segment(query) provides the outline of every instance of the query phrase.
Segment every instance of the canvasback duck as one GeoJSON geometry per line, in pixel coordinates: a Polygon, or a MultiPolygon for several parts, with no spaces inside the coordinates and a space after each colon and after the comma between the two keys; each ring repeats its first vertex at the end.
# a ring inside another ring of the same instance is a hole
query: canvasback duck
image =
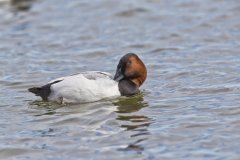
{"type": "Polygon", "coordinates": [[[147,71],[145,65],[137,55],[133,53],[128,53],[121,58],[117,66],[116,72],[114,78],[109,73],[97,71],[90,71],[68,76],[55,79],[40,87],[36,87],[30,88],[27,90],[33,93],[37,96],[40,96],[43,100],[52,101],[63,104],[64,103],[84,103],[97,101],[105,98],[123,96],[130,96],[139,92],[139,88],[143,83],[146,79],[147,75],[147,71]]]}

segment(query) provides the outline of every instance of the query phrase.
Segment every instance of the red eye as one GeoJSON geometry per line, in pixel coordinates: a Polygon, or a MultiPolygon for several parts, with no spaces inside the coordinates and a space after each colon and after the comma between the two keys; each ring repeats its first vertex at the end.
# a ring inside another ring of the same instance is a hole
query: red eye
{"type": "Polygon", "coordinates": [[[130,61],[128,61],[127,64],[129,65],[133,62],[130,61]]]}

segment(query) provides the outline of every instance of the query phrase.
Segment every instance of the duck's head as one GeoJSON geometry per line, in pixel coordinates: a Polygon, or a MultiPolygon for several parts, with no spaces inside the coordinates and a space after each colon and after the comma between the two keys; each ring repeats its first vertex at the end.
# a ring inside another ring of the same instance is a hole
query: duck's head
{"type": "Polygon", "coordinates": [[[142,61],[136,54],[132,53],[128,53],[121,58],[117,67],[117,69],[114,78],[115,81],[128,80],[132,81],[135,84],[139,87],[140,86],[141,86],[146,79],[147,75],[147,70],[143,62],[142,61]]]}

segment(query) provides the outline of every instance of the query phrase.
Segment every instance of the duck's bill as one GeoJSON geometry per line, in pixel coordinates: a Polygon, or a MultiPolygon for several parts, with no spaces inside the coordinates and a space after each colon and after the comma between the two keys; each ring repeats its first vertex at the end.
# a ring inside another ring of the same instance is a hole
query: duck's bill
{"type": "Polygon", "coordinates": [[[117,70],[116,75],[115,73],[114,79],[115,81],[119,81],[123,79],[124,77],[124,76],[121,72],[121,70],[117,70]]]}

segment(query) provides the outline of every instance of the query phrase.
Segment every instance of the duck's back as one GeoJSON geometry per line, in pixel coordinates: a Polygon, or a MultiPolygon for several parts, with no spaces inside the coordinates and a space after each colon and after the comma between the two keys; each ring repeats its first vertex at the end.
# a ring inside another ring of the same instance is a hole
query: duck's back
{"type": "Polygon", "coordinates": [[[49,82],[49,84],[53,84],[50,87],[50,93],[48,99],[48,100],[52,101],[56,101],[62,103],[83,103],[96,101],[100,100],[104,98],[111,97],[120,96],[120,93],[118,87],[118,83],[112,79],[110,74],[105,72],[91,71],[90,72],[86,72],[70,76],[64,77],[59,78],[49,82]]]}

